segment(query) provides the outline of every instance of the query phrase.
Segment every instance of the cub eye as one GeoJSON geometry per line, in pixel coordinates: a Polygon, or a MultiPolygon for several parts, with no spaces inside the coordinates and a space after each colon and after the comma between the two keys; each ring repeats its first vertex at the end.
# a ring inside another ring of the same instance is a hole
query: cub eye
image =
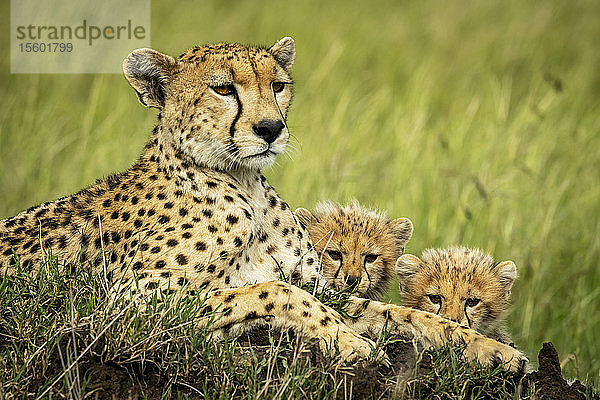
{"type": "Polygon", "coordinates": [[[436,304],[440,304],[442,301],[442,299],[440,295],[427,295],[432,303],[436,304]]]}
{"type": "Polygon", "coordinates": [[[272,88],[275,93],[281,92],[285,88],[285,84],[281,82],[273,82],[272,84],[272,88]]]}
{"type": "Polygon", "coordinates": [[[231,95],[235,93],[235,89],[233,85],[221,85],[219,86],[215,86],[211,88],[218,94],[224,96],[231,95]]]}
{"type": "Polygon", "coordinates": [[[328,250],[327,252],[330,258],[336,261],[340,260],[342,259],[342,255],[341,252],[332,250],[328,250]]]}
{"type": "Polygon", "coordinates": [[[378,259],[379,255],[375,254],[369,254],[365,256],[365,262],[368,263],[372,263],[376,261],[378,259]]]}
{"type": "Polygon", "coordinates": [[[469,307],[473,307],[480,303],[480,299],[476,298],[470,298],[466,300],[466,305],[469,307]]]}

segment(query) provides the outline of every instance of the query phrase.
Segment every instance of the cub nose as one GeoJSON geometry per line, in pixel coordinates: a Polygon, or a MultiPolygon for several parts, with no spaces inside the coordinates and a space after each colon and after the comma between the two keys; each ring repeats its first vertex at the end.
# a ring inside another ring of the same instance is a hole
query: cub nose
{"type": "Polygon", "coordinates": [[[356,276],[348,275],[345,280],[346,284],[351,287],[357,287],[361,280],[361,278],[360,276],[356,276]]]}
{"type": "Polygon", "coordinates": [[[281,120],[262,120],[257,124],[253,125],[253,129],[256,135],[260,137],[268,143],[272,143],[279,135],[284,126],[285,126],[281,120]]]}

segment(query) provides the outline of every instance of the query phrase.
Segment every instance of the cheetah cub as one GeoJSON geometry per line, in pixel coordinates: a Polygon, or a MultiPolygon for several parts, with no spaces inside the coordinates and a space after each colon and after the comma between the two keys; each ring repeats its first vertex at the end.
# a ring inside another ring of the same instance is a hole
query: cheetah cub
{"type": "Polygon", "coordinates": [[[355,288],[357,295],[375,299],[380,298],[387,288],[394,274],[394,265],[413,233],[413,223],[407,218],[388,219],[384,212],[364,208],[355,201],[347,205],[343,206],[330,202],[321,202],[316,205],[314,214],[303,208],[299,208],[294,212],[300,222],[306,225],[311,240],[321,258],[324,278],[337,289],[349,287],[355,288]]]}
{"type": "Polygon", "coordinates": [[[502,343],[512,343],[501,317],[509,299],[512,285],[517,275],[516,265],[511,261],[495,262],[490,256],[480,250],[463,247],[452,247],[445,249],[426,249],[420,258],[410,254],[405,254],[398,259],[396,266],[404,305],[439,315],[475,330],[502,343]]]}

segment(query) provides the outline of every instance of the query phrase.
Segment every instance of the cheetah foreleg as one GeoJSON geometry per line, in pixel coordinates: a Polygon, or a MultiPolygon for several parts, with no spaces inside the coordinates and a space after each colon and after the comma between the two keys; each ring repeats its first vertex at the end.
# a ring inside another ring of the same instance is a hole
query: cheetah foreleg
{"type": "Polygon", "coordinates": [[[252,323],[261,320],[268,322],[272,327],[280,329],[291,329],[308,337],[317,339],[322,350],[333,355],[338,349],[342,361],[352,361],[370,356],[375,346],[374,342],[360,335],[344,323],[340,315],[332,309],[322,304],[314,297],[307,292],[295,286],[279,281],[271,281],[237,288],[216,290],[208,294],[202,313],[206,315],[200,319],[200,327],[209,325],[212,331],[221,332],[228,330],[234,325],[238,331],[245,325],[249,328],[256,325],[252,323]]]}
{"type": "Polygon", "coordinates": [[[343,317],[344,322],[358,333],[376,337],[385,329],[390,333],[414,338],[427,347],[440,347],[450,342],[465,345],[464,355],[468,360],[477,361],[483,365],[493,365],[502,362],[510,371],[521,372],[526,367],[527,359],[523,353],[507,345],[486,337],[468,328],[434,314],[406,307],[354,297],[350,297],[345,312],[347,316],[343,317]]]}

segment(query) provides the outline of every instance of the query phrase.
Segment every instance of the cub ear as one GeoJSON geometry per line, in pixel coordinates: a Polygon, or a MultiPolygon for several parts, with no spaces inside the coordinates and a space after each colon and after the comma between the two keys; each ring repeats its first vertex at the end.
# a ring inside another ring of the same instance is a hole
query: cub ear
{"type": "Polygon", "coordinates": [[[284,37],[268,49],[274,57],[277,62],[286,72],[290,72],[294,62],[296,53],[294,40],[290,37],[284,37]]]}
{"type": "Polygon", "coordinates": [[[147,107],[163,108],[165,99],[166,87],[177,66],[176,60],[169,56],[148,48],[141,48],[133,51],[126,57],[123,63],[123,70],[125,77],[136,93],[140,102],[147,107]]]}
{"type": "Polygon", "coordinates": [[[418,271],[422,269],[423,263],[421,259],[411,254],[404,254],[398,258],[395,265],[395,269],[400,285],[401,292],[406,289],[406,285],[412,280],[414,276],[418,271]]]}
{"type": "Polygon", "coordinates": [[[389,222],[392,231],[396,238],[399,247],[404,251],[404,247],[409,240],[412,236],[413,232],[413,225],[410,219],[406,218],[398,218],[389,222]]]}
{"type": "Polygon", "coordinates": [[[494,268],[499,278],[500,283],[505,291],[510,294],[511,289],[514,282],[517,276],[517,271],[515,263],[511,261],[504,261],[495,265],[494,268]]]}
{"type": "Polygon", "coordinates": [[[313,224],[314,223],[318,223],[319,221],[317,217],[313,215],[310,211],[304,208],[297,208],[294,212],[294,214],[298,220],[301,225],[305,228],[313,224]]]}

